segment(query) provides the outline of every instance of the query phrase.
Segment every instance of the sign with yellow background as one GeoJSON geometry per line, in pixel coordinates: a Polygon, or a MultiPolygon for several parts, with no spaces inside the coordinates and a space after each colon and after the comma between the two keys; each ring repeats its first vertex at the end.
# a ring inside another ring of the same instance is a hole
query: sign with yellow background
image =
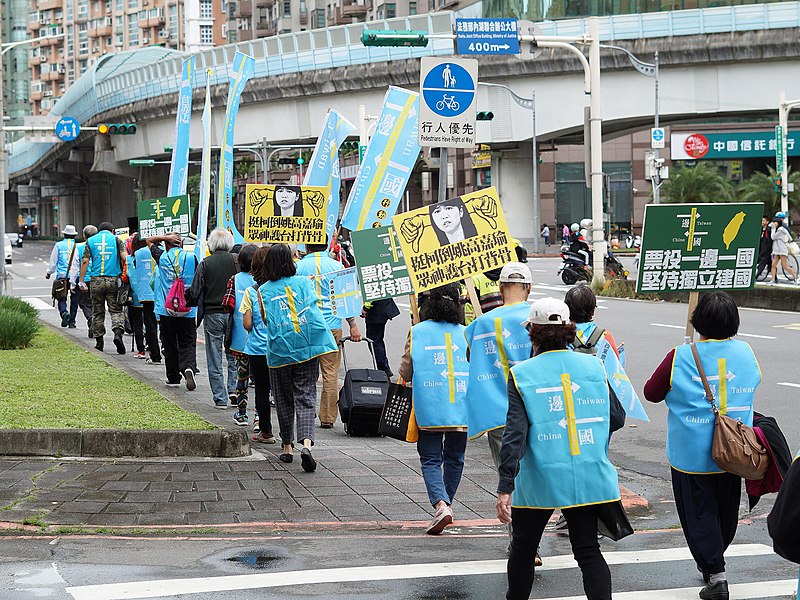
{"type": "Polygon", "coordinates": [[[495,187],[485,189],[394,216],[392,222],[399,239],[414,289],[418,293],[500,267],[516,259],[513,243],[495,187]]]}
{"type": "Polygon", "coordinates": [[[289,244],[326,244],[326,218],[328,187],[318,187],[283,185],[247,184],[246,192],[244,239],[248,242],[282,243],[289,244]]]}

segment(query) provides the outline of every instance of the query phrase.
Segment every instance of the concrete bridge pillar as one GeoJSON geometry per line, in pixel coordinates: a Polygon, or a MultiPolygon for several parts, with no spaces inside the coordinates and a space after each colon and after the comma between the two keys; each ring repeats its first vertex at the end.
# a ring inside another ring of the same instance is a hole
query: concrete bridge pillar
{"type": "Polygon", "coordinates": [[[491,183],[497,188],[501,203],[511,234],[520,241],[528,251],[532,251],[538,231],[534,231],[532,159],[532,148],[523,144],[519,148],[503,152],[498,152],[493,155],[491,173],[491,183]]]}

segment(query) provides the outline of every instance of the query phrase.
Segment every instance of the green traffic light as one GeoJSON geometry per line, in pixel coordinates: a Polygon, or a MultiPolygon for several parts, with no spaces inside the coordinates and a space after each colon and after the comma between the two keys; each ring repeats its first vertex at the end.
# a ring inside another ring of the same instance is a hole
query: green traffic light
{"type": "Polygon", "coordinates": [[[424,47],[428,45],[427,31],[413,30],[374,30],[366,29],[362,32],[361,39],[363,46],[386,47],[424,47]]]}
{"type": "Polygon", "coordinates": [[[480,111],[482,112],[478,112],[476,116],[476,120],[481,121],[489,121],[493,120],[494,116],[493,112],[489,111],[480,111]]]}
{"type": "Polygon", "coordinates": [[[163,151],[166,153],[170,153],[173,151],[173,147],[171,146],[166,146],[166,145],[163,147],[163,151]]]}
{"type": "Polygon", "coordinates": [[[297,160],[297,164],[299,165],[303,165],[305,161],[304,160],[302,157],[299,157],[297,160]]]}

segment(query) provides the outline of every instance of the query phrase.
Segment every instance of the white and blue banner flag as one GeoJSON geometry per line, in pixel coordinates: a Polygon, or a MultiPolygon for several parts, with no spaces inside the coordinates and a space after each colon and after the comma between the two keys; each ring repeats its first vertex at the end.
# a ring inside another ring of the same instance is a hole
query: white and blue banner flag
{"type": "Polygon", "coordinates": [[[390,225],[404,192],[420,151],[418,140],[419,108],[419,94],[401,88],[390,86],[385,97],[382,110],[346,205],[342,219],[342,226],[352,231],[390,225]]]}
{"type": "Polygon", "coordinates": [[[210,201],[211,169],[211,112],[210,77],[207,76],[205,101],[202,116],[203,143],[201,163],[201,175],[198,208],[197,238],[195,246],[195,255],[200,262],[206,255],[208,228],[208,217],[210,201]]]}
{"type": "Polygon", "coordinates": [[[194,71],[194,56],[191,56],[183,61],[181,83],[179,91],[175,130],[175,138],[173,146],[167,195],[169,197],[184,195],[187,189],[189,154],[190,150],[190,124],[192,108],[192,87],[194,71]]]}
{"type": "Polygon", "coordinates": [[[312,186],[325,187],[329,189],[328,195],[326,229],[329,244],[331,243],[339,213],[340,203],[340,176],[339,149],[347,137],[355,131],[356,127],[344,117],[335,110],[329,110],[324,123],[322,132],[318,138],[303,181],[303,186],[312,186]]]}
{"type": "Polygon", "coordinates": [[[229,82],[229,93],[226,108],[226,112],[222,146],[218,174],[219,181],[217,201],[217,226],[228,230],[233,234],[236,243],[243,243],[244,239],[233,221],[232,196],[234,159],[233,158],[235,122],[238,112],[241,95],[248,81],[254,73],[255,58],[238,51],[234,57],[231,76],[229,82]]]}
{"type": "Polygon", "coordinates": [[[597,344],[597,356],[603,362],[609,384],[616,394],[626,413],[627,417],[647,422],[650,420],[632,384],[611,345],[606,339],[602,338],[597,344]]]}

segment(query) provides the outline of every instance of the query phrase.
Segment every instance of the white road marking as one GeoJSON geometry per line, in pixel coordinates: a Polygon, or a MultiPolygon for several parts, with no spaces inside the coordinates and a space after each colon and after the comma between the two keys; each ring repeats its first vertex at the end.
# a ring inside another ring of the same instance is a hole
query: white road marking
{"type": "MultiPolygon", "coordinates": [[[[176,596],[189,594],[283,587],[309,584],[399,580],[476,575],[501,574],[506,572],[507,559],[496,560],[338,568],[243,575],[160,580],[67,587],[66,591],[76,600],[119,600],[176,596]]],[[[608,565],[639,564],[693,560],[687,547],[677,547],[643,551],[604,552],[604,556],[608,565]]],[[[774,555],[771,547],[761,544],[730,545],[725,557],[744,556],[763,556],[774,555]]],[[[537,568],[538,572],[577,568],[573,555],[547,557],[544,566],[537,568]]],[[[763,593],[771,583],[779,583],[781,589],[793,579],[777,582],[764,582],[738,585],[750,585],[759,590],[759,594],[753,597],[770,597],[763,593]]],[[[662,600],[666,598],[696,598],[697,586],[692,588],[693,596],[662,596],[634,597],[630,600],[662,600]]],[[[614,597],[625,598],[623,593],[614,597]]]]}
{"type": "Polygon", "coordinates": [[[25,301],[38,310],[56,310],[52,305],[45,302],[39,298],[33,297],[24,297],[20,299],[25,301]]]}
{"type": "Polygon", "coordinates": [[[777,385],[782,386],[800,388],[800,384],[788,382],[778,382],[777,385]]]}
{"type": "Polygon", "coordinates": [[[666,328],[677,329],[685,329],[685,327],[683,326],[671,325],[667,324],[655,323],[651,323],[651,326],[666,328]]]}
{"type": "MultiPolygon", "coordinates": [[[[737,335],[743,337],[747,337],[761,339],[766,339],[773,340],[778,338],[771,336],[767,336],[763,335],[742,333],[738,333],[737,335]]],[[[658,323],[651,323],[651,326],[666,328],[679,329],[685,329],[685,326],[673,325],[658,323]]]]}
{"type": "MultiPolygon", "coordinates": [[[[737,599],[758,598],[787,597],[791,596],[797,586],[797,581],[793,579],[779,580],[741,584],[729,584],[730,596],[737,599]]],[[[699,586],[693,587],[655,590],[624,592],[614,592],[614,600],[696,600],[699,586]]],[[[583,600],[585,596],[550,598],[546,600],[583,600]]]]}

